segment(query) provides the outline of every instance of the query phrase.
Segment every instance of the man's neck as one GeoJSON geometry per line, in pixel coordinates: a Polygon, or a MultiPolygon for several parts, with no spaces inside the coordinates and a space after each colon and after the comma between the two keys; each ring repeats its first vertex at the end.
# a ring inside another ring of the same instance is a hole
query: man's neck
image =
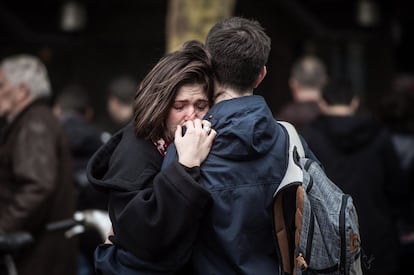
{"type": "Polygon", "coordinates": [[[302,90],[298,91],[297,90],[294,94],[295,101],[300,102],[318,102],[321,98],[321,92],[318,90],[316,89],[304,88],[302,90]]]}
{"type": "Polygon", "coordinates": [[[355,111],[355,109],[348,105],[330,105],[332,106],[328,106],[322,107],[322,111],[325,115],[336,116],[350,116],[354,115],[355,111]]]}
{"type": "Polygon", "coordinates": [[[214,102],[215,104],[221,101],[237,98],[245,96],[249,96],[253,95],[253,91],[251,91],[241,92],[233,89],[227,88],[216,87],[216,90],[214,98],[214,102]]]}

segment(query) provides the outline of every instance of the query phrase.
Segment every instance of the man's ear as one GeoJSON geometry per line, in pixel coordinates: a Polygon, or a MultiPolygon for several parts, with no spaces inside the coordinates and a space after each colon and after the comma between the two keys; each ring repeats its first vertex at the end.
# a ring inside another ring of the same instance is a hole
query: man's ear
{"type": "Polygon", "coordinates": [[[253,88],[257,88],[262,81],[265,77],[267,73],[267,69],[264,65],[261,71],[254,84],[253,88]]]}

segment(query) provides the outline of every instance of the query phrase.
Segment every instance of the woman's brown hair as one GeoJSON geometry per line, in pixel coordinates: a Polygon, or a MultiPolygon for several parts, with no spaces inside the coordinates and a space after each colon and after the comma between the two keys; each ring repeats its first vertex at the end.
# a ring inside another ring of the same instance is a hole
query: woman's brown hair
{"type": "Polygon", "coordinates": [[[167,54],[158,62],[142,81],[139,86],[134,99],[134,111],[135,133],[139,136],[155,141],[161,138],[166,138],[166,127],[165,122],[178,90],[182,86],[186,84],[202,84],[211,105],[214,91],[214,74],[210,56],[201,43],[197,41],[190,41],[185,43],[180,50],[167,54]]]}

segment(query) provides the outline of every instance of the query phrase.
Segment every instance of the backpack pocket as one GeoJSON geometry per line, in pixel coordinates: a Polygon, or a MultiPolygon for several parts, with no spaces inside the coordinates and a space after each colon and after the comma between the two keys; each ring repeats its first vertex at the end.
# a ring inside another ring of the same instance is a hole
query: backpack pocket
{"type": "Polygon", "coordinates": [[[295,264],[297,274],[339,274],[340,262],[340,253],[339,249],[341,241],[338,233],[338,221],[336,221],[336,227],[332,220],[336,216],[329,214],[330,210],[319,205],[317,210],[313,209],[314,204],[306,194],[302,187],[298,187],[298,200],[303,196],[302,223],[301,230],[294,254],[296,260],[295,264]]]}

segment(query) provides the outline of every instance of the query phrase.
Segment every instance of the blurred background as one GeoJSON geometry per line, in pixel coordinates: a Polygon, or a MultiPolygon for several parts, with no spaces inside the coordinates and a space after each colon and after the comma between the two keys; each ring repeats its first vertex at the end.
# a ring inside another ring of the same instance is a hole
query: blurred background
{"type": "Polygon", "coordinates": [[[118,75],[129,74],[138,82],[165,52],[172,50],[188,39],[198,39],[203,41],[207,30],[219,19],[233,15],[256,19],[265,27],[272,40],[272,50],[268,66],[268,76],[257,92],[264,96],[275,114],[290,98],[288,81],[291,65],[300,56],[306,53],[316,54],[326,63],[330,76],[345,75],[351,79],[366,109],[376,110],[379,98],[390,90],[392,80],[397,74],[414,72],[413,36],[412,27],[414,18],[411,13],[413,5],[412,1],[360,0],[194,0],[45,0],[26,1],[20,0],[0,0],[0,58],[17,53],[31,53],[41,57],[48,67],[53,87],[56,94],[68,83],[77,82],[85,86],[91,95],[95,110],[97,122],[103,124],[107,118],[106,105],[106,93],[110,79],[118,75]]]}

